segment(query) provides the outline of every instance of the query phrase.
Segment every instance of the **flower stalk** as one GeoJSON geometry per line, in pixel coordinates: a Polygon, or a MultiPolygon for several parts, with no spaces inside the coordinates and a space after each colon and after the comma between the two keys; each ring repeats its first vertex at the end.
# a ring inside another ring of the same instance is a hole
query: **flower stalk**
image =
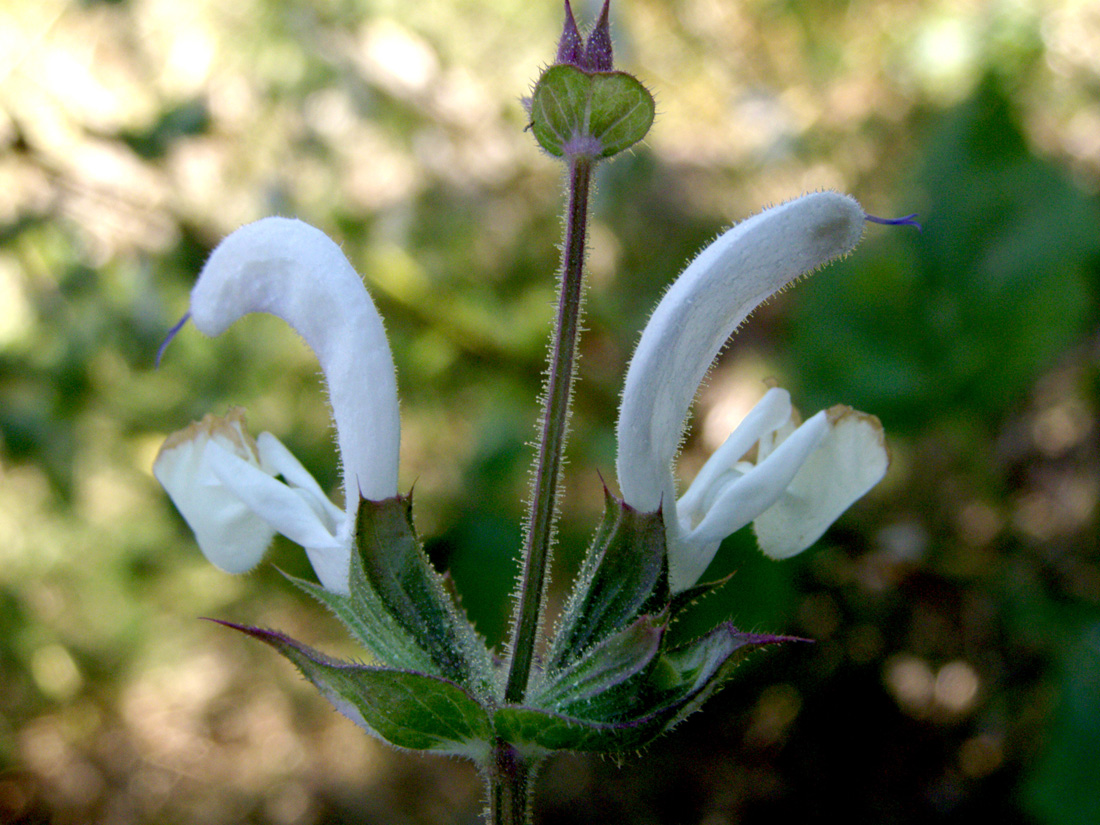
{"type": "Polygon", "coordinates": [[[525,825],[530,822],[531,806],[531,792],[535,770],[533,760],[525,759],[508,743],[498,741],[492,751],[491,762],[486,771],[488,789],[488,820],[491,825],[525,825]]]}
{"type": "Polygon", "coordinates": [[[593,163],[584,157],[573,160],[569,170],[569,188],[560,292],[553,340],[531,504],[527,522],[519,598],[516,610],[508,677],[504,698],[506,702],[520,703],[525,697],[538,636],[553,537],[554,523],[563,451],[565,444],[575,368],[575,356],[583,299],[583,276],[590,181],[593,163]]]}
{"type": "MultiPolygon", "coordinates": [[[[631,76],[613,71],[608,1],[586,41],[582,40],[567,0],[566,17],[555,64],[537,82],[531,101],[532,129],[542,148],[567,163],[567,198],[557,314],[552,339],[538,445],[512,629],[504,703],[518,705],[525,702],[539,639],[552,549],[561,470],[568,429],[583,300],[585,251],[592,170],[601,158],[611,157],[642,138],[653,121],[653,101],[647,90],[631,76]]],[[[505,742],[497,742],[487,774],[490,822],[494,825],[523,825],[530,821],[531,803],[529,788],[538,758],[522,754],[505,742]]]]}

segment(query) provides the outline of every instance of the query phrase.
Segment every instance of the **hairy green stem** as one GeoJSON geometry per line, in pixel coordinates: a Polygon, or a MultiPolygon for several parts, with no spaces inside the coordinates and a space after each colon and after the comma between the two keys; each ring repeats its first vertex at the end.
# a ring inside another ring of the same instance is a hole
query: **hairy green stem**
{"type": "Polygon", "coordinates": [[[531,804],[530,793],[534,770],[532,763],[522,757],[507,743],[497,742],[494,746],[488,771],[488,815],[490,825],[526,825],[530,822],[531,804]]]}
{"type": "Polygon", "coordinates": [[[577,341],[580,322],[589,189],[593,161],[575,158],[571,163],[558,311],[553,339],[538,455],[526,532],[522,578],[512,637],[510,666],[504,698],[506,702],[519,703],[525,698],[542,615],[542,605],[553,537],[555,511],[563,452],[568,426],[577,341]]]}

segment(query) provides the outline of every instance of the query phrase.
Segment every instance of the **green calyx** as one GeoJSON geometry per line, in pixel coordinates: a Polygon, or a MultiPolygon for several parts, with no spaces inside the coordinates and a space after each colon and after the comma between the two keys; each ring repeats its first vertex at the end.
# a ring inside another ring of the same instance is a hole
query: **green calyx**
{"type": "Polygon", "coordinates": [[[221,622],[271,646],[290,661],[343,713],[370,733],[401,748],[457,755],[485,765],[494,747],[506,746],[532,760],[556,750],[616,753],[643,746],[695,710],[727,681],[739,662],[754,649],[795,640],[775,635],[745,633],[726,623],[685,644],[672,644],[666,631],[680,608],[668,589],[666,534],[660,513],[641,513],[606,493],[605,512],[562,613],[554,637],[522,703],[503,700],[503,674],[460,607],[445,578],[430,565],[413,528],[409,498],[360,502],[348,595],[339,595],[302,580],[292,579],[340,618],[370,656],[370,664],[335,659],[276,631],[221,622]]]}
{"type": "Polygon", "coordinates": [[[654,100],[648,90],[633,76],[619,71],[587,72],[572,65],[558,64],[546,70],[536,84],[531,101],[531,128],[540,145],[554,157],[595,160],[612,157],[642,139],[651,127],[655,112],[654,100]]]}

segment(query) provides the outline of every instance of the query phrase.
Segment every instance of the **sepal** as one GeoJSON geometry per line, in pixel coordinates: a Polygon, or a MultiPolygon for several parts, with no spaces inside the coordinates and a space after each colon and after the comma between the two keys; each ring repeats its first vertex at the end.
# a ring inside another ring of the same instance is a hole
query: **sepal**
{"type": "Polygon", "coordinates": [[[350,565],[349,596],[333,592],[307,581],[288,576],[298,586],[327,607],[378,662],[391,668],[430,674],[470,688],[483,697],[492,694],[493,673],[489,651],[458,603],[453,590],[429,562],[412,524],[411,497],[398,496],[381,501],[362,500],[358,509],[355,544],[350,565]]]}
{"type": "Polygon", "coordinates": [[[346,662],[331,658],[281,633],[215,620],[220,624],[240,631],[269,645],[294,664],[311,683],[342,713],[371,734],[401,748],[433,751],[483,761],[488,751],[490,736],[489,717],[476,698],[458,684],[429,674],[346,662]]]}
{"type": "Polygon", "coordinates": [[[669,607],[670,616],[673,621],[679,618],[684,611],[697,604],[705,598],[719,591],[732,579],[736,572],[736,570],[723,577],[714,581],[698,583],[686,589],[673,593],[670,600],[669,607]]]}
{"type": "Polygon", "coordinates": [[[423,672],[436,672],[436,668],[428,654],[394,616],[384,610],[370,611],[356,609],[350,596],[332,592],[309,581],[284,574],[288,579],[331,611],[345,626],[358,643],[362,645],[374,661],[393,668],[423,672]]]}
{"type": "Polygon", "coordinates": [[[547,660],[547,669],[552,672],[567,667],[581,658],[588,649],[601,643],[645,614],[659,613],[665,609],[669,598],[666,534],[661,512],[644,513],[631,507],[610,494],[605,488],[605,513],[587,553],[558,625],[547,660]]]}
{"type": "Polygon", "coordinates": [[[493,691],[493,669],[489,650],[427,557],[413,527],[410,496],[397,496],[381,501],[361,500],[356,523],[356,546],[352,555],[349,608],[360,623],[371,623],[380,615],[390,617],[382,621],[397,626],[426,656],[430,663],[427,672],[471,688],[485,697],[493,691]]]}
{"type": "Polygon", "coordinates": [[[695,640],[670,650],[665,657],[667,672],[677,674],[679,685],[671,688],[677,695],[675,712],[664,729],[670,729],[699,708],[729,680],[737,666],[751,653],[759,648],[777,644],[810,641],[804,638],[762,633],[748,633],[740,631],[731,622],[724,622],[695,640]]]}
{"type": "Polygon", "coordinates": [[[497,734],[524,752],[535,754],[556,750],[611,752],[642,747],[677,724],[697,709],[728,680],[736,666],[752,651],[763,646],[798,640],[791,637],[744,633],[726,623],[690,643],[668,651],[656,658],[650,666],[637,711],[626,717],[600,712],[581,715],[576,704],[569,707],[570,713],[544,708],[505,706],[495,712],[493,721],[497,734]]]}
{"type": "Polygon", "coordinates": [[[548,708],[562,714],[609,719],[627,718],[640,709],[647,691],[646,679],[658,654],[667,623],[665,616],[642,616],[630,626],[610,637],[589,651],[583,658],[562,670],[550,674],[534,692],[530,701],[533,706],[548,708]]]}
{"type": "Polygon", "coordinates": [[[569,0],[565,0],[565,18],[562,34],[559,41],[555,63],[579,65],[584,62],[585,52],[585,44],[576,23],[575,18],[569,0]]]}
{"type": "Polygon", "coordinates": [[[572,65],[560,64],[549,67],[536,83],[531,100],[531,128],[541,147],[555,157],[598,159],[610,157],[628,148],[643,138],[653,123],[655,106],[652,95],[636,78],[623,72],[611,71],[588,73],[572,65]]]}

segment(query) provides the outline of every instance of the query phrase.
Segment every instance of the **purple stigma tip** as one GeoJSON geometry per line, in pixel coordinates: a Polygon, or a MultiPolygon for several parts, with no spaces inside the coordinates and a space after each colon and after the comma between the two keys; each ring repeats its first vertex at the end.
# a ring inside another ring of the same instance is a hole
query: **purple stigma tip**
{"type": "Polygon", "coordinates": [[[919,233],[923,230],[920,222],[916,221],[917,213],[913,213],[909,215],[898,218],[890,219],[877,217],[865,213],[864,217],[868,221],[878,224],[895,226],[898,225],[913,226],[917,228],[919,233]]]}
{"type": "Polygon", "coordinates": [[[168,332],[164,340],[158,348],[155,359],[155,367],[159,368],[164,352],[169,344],[190,318],[189,310],[168,332]]]}

